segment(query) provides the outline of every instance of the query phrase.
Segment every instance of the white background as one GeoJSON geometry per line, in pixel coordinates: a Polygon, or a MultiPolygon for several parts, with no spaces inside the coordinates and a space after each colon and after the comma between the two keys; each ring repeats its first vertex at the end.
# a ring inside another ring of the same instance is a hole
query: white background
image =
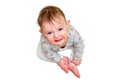
{"type": "Polygon", "coordinates": [[[36,21],[40,10],[41,10],[41,8],[47,5],[55,5],[61,8],[65,14],[68,20],[69,18],[71,22],[71,23],[79,32],[83,38],[86,46],[84,52],[82,64],[78,67],[80,71],[81,75],[81,76],[80,80],[116,80],[120,80],[120,4],[119,0],[81,0],[77,1],[63,0],[56,1],[58,0],[1,0],[0,3],[0,80],[43,80],[41,79],[48,80],[79,80],[79,79],[74,76],[71,72],[67,74],[65,73],[55,64],[43,61],[38,58],[36,54],[37,47],[40,37],[40,33],[38,32],[39,28],[36,21]]]}

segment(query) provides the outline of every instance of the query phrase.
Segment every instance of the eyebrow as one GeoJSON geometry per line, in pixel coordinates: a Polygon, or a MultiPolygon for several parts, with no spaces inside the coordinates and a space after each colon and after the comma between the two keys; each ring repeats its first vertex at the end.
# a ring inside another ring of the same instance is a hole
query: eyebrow
{"type": "Polygon", "coordinates": [[[45,31],[45,33],[52,32],[52,30],[47,30],[49,31],[45,31]]]}

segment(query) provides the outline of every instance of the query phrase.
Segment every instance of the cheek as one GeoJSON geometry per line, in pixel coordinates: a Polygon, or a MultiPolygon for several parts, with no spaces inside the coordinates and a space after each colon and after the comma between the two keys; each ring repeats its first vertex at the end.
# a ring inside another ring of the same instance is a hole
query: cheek
{"type": "Polygon", "coordinates": [[[66,31],[64,31],[63,36],[66,37],[68,36],[68,32],[66,31]]]}
{"type": "Polygon", "coordinates": [[[53,40],[53,37],[51,36],[46,36],[46,39],[50,42],[54,41],[53,40]]]}

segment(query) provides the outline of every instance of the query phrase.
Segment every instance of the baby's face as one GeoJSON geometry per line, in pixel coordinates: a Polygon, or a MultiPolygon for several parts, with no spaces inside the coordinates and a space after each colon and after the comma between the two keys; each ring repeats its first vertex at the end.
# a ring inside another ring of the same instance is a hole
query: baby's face
{"type": "Polygon", "coordinates": [[[45,37],[49,43],[56,45],[60,47],[61,47],[65,46],[68,38],[68,33],[67,29],[68,31],[69,21],[65,21],[63,17],[60,17],[56,18],[56,19],[51,22],[53,23],[46,22],[42,25],[45,27],[42,27],[42,32],[41,30],[42,33],[45,37]]]}

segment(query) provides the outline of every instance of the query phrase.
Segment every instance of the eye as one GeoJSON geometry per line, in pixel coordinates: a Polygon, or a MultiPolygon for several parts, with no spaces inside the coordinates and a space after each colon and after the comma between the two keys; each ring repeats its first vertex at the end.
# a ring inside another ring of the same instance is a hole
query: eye
{"type": "Polygon", "coordinates": [[[64,28],[59,28],[58,31],[62,31],[63,29],[64,28]]]}
{"type": "Polygon", "coordinates": [[[51,32],[46,33],[49,35],[53,33],[51,32]]]}

